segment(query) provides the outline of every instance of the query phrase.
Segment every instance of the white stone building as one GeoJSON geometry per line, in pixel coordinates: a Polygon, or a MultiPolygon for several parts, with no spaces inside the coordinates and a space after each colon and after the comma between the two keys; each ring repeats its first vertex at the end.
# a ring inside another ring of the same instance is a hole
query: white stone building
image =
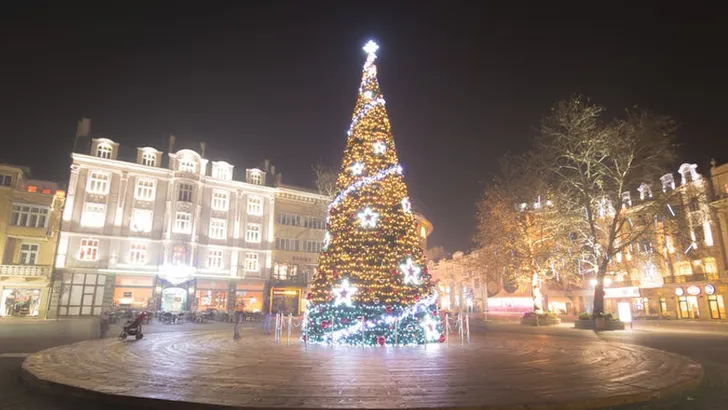
{"type": "Polygon", "coordinates": [[[243,182],[233,179],[233,165],[220,161],[211,163],[195,151],[186,149],[168,153],[167,165],[163,164],[163,153],[151,147],[138,148],[135,163],[118,159],[119,144],[109,139],[93,138],[88,154],[74,153],[58,248],[50,311],[61,316],[96,315],[115,306],[149,310],[180,311],[213,309],[230,310],[243,303],[249,311],[263,311],[265,282],[270,278],[274,240],[273,210],[276,188],[266,185],[266,172],[258,169],[246,169],[243,182]]]}

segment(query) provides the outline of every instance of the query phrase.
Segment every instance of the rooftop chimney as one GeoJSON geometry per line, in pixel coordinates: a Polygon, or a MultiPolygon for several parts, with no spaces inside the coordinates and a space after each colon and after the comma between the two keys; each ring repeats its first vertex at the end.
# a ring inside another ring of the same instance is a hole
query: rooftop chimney
{"type": "Polygon", "coordinates": [[[278,186],[282,184],[282,173],[279,173],[275,175],[275,185],[278,186]]]}
{"type": "Polygon", "coordinates": [[[267,159],[265,159],[264,162],[264,172],[269,172],[270,170],[270,165],[271,165],[269,160],[267,159]]]}
{"type": "Polygon", "coordinates": [[[78,121],[76,135],[74,141],[73,152],[76,152],[77,149],[81,149],[83,153],[88,153],[89,149],[90,149],[88,137],[90,133],[90,119],[83,117],[78,121]],[[86,142],[79,147],[79,138],[86,142]]]}
{"type": "Polygon", "coordinates": [[[169,153],[173,153],[175,144],[175,137],[174,135],[170,135],[169,140],[169,144],[168,151],[169,153]]]}
{"type": "Polygon", "coordinates": [[[201,156],[202,157],[204,158],[205,156],[206,143],[204,142],[200,142],[201,156]]]}

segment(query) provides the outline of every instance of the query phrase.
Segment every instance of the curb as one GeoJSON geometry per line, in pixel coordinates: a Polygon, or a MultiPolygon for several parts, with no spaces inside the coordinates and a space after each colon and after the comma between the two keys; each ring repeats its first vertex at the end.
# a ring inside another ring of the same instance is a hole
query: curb
{"type": "MultiPolygon", "coordinates": [[[[273,409],[277,410],[288,409],[284,407],[229,406],[223,405],[199,403],[132,396],[109,394],[40,379],[25,368],[25,362],[21,368],[20,381],[31,389],[53,396],[77,399],[90,402],[88,406],[96,407],[100,405],[151,410],[167,410],[171,408],[182,410],[256,410],[273,409]]],[[[570,402],[535,404],[438,407],[438,409],[455,410],[582,410],[603,408],[648,402],[677,394],[695,388],[702,382],[704,371],[702,365],[693,365],[700,369],[697,377],[657,390],[603,398],[581,399],[570,402]]],[[[290,410],[312,410],[321,408],[294,407],[290,410]]],[[[418,410],[416,406],[409,410],[418,410]]],[[[430,410],[433,408],[424,408],[421,410],[430,410]]],[[[358,409],[367,409],[366,406],[358,409]]]]}

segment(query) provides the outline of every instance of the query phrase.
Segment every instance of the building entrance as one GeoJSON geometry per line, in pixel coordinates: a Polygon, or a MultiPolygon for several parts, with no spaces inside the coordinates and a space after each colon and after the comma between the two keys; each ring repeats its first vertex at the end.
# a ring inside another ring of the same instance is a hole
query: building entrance
{"type": "Polygon", "coordinates": [[[162,304],[161,302],[162,311],[167,312],[181,312],[186,309],[187,301],[187,290],[182,288],[173,287],[163,289],[162,294],[162,304]]]}

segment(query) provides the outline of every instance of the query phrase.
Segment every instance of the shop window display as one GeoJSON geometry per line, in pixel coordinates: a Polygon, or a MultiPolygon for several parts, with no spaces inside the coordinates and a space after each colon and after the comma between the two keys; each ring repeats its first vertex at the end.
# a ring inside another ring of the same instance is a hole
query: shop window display
{"type": "Polygon", "coordinates": [[[203,311],[209,309],[214,309],[222,311],[227,311],[227,291],[215,290],[197,290],[196,294],[196,298],[198,302],[198,310],[203,311]]]}
{"type": "Polygon", "coordinates": [[[0,297],[0,316],[16,316],[33,317],[38,316],[39,312],[41,294],[40,289],[4,289],[0,297]]]}

